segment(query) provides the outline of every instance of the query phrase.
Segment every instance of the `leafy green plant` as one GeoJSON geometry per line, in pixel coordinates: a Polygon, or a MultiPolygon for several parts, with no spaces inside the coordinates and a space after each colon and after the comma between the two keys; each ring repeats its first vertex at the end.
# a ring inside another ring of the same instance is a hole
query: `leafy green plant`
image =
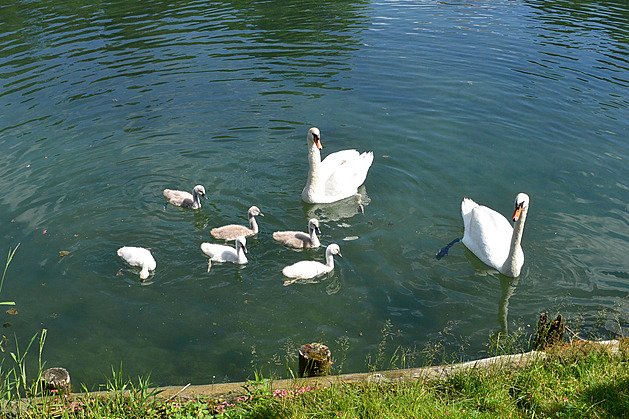
{"type": "Polygon", "coordinates": [[[32,337],[24,352],[20,351],[19,344],[17,338],[15,352],[10,352],[11,357],[16,365],[8,372],[13,378],[10,382],[10,387],[13,391],[15,397],[35,397],[41,394],[41,376],[44,366],[42,359],[42,353],[47,334],[47,330],[43,329],[41,333],[36,334],[32,337]],[[37,375],[29,385],[27,374],[26,359],[29,351],[32,345],[39,336],[39,351],[37,375]]]}

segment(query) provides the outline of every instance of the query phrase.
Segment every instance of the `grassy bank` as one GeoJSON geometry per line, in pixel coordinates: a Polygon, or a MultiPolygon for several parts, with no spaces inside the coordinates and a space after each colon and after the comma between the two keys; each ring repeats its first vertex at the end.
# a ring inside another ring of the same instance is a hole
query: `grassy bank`
{"type": "Polygon", "coordinates": [[[238,392],[192,399],[184,393],[169,397],[160,396],[159,390],[151,390],[148,379],[133,383],[121,379],[121,374],[114,371],[107,385],[108,394],[48,394],[19,407],[19,416],[27,418],[196,418],[202,417],[239,418],[371,418],[478,417],[483,418],[510,417],[514,418],[553,417],[588,418],[629,417],[629,341],[622,340],[619,352],[614,354],[607,348],[582,342],[555,347],[544,357],[532,358],[523,365],[464,369],[454,369],[445,377],[418,376],[412,380],[369,382],[344,382],[338,379],[319,386],[310,381],[295,380],[287,387],[277,388],[273,381],[259,377],[243,386],[238,392]]]}

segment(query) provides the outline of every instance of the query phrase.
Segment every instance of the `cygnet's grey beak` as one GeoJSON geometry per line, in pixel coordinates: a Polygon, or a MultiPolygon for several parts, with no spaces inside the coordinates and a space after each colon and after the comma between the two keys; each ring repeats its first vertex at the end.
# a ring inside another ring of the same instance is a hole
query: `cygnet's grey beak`
{"type": "Polygon", "coordinates": [[[321,232],[319,227],[315,226],[315,230],[318,235],[321,235],[321,232]]]}
{"type": "Polygon", "coordinates": [[[207,200],[208,200],[208,198],[206,194],[201,195],[207,200]]]}
{"type": "Polygon", "coordinates": [[[338,256],[342,258],[343,257],[340,251],[339,250],[338,256]]]}

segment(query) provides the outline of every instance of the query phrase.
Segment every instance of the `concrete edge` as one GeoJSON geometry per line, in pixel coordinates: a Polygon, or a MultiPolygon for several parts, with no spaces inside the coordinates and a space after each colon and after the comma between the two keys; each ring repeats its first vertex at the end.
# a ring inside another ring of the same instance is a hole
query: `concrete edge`
{"type": "MultiPolygon", "coordinates": [[[[270,391],[281,390],[288,390],[306,387],[326,387],[336,383],[356,383],[365,382],[382,383],[398,381],[410,381],[424,379],[442,379],[466,369],[489,368],[522,367],[532,361],[545,358],[548,353],[540,351],[533,351],[525,353],[498,356],[444,366],[435,366],[378,372],[346,374],[320,377],[271,380],[267,383],[270,391]]],[[[235,382],[205,385],[171,386],[156,388],[160,393],[156,396],[161,399],[178,398],[189,400],[201,398],[233,396],[247,394],[248,382],[235,382]]],[[[582,341],[592,344],[602,345],[615,354],[620,352],[620,340],[615,340],[597,342],[589,341],[582,341]]]]}

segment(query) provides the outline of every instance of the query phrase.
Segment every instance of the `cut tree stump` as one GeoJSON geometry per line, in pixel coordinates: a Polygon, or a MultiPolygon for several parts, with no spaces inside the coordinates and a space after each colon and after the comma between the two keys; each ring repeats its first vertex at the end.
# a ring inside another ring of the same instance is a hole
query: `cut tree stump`
{"type": "Polygon", "coordinates": [[[559,313],[554,320],[549,323],[548,320],[548,313],[541,313],[538,323],[537,331],[534,343],[534,350],[543,350],[556,344],[564,342],[563,341],[566,325],[566,321],[559,313]]]}
{"type": "Polygon", "coordinates": [[[299,350],[299,377],[312,377],[329,375],[331,368],[331,352],[328,347],[319,343],[303,344],[299,350]]]}
{"type": "Polygon", "coordinates": [[[71,393],[71,388],[70,375],[66,369],[59,367],[55,367],[43,371],[41,378],[42,387],[44,390],[51,391],[55,390],[61,393],[71,393]]]}

